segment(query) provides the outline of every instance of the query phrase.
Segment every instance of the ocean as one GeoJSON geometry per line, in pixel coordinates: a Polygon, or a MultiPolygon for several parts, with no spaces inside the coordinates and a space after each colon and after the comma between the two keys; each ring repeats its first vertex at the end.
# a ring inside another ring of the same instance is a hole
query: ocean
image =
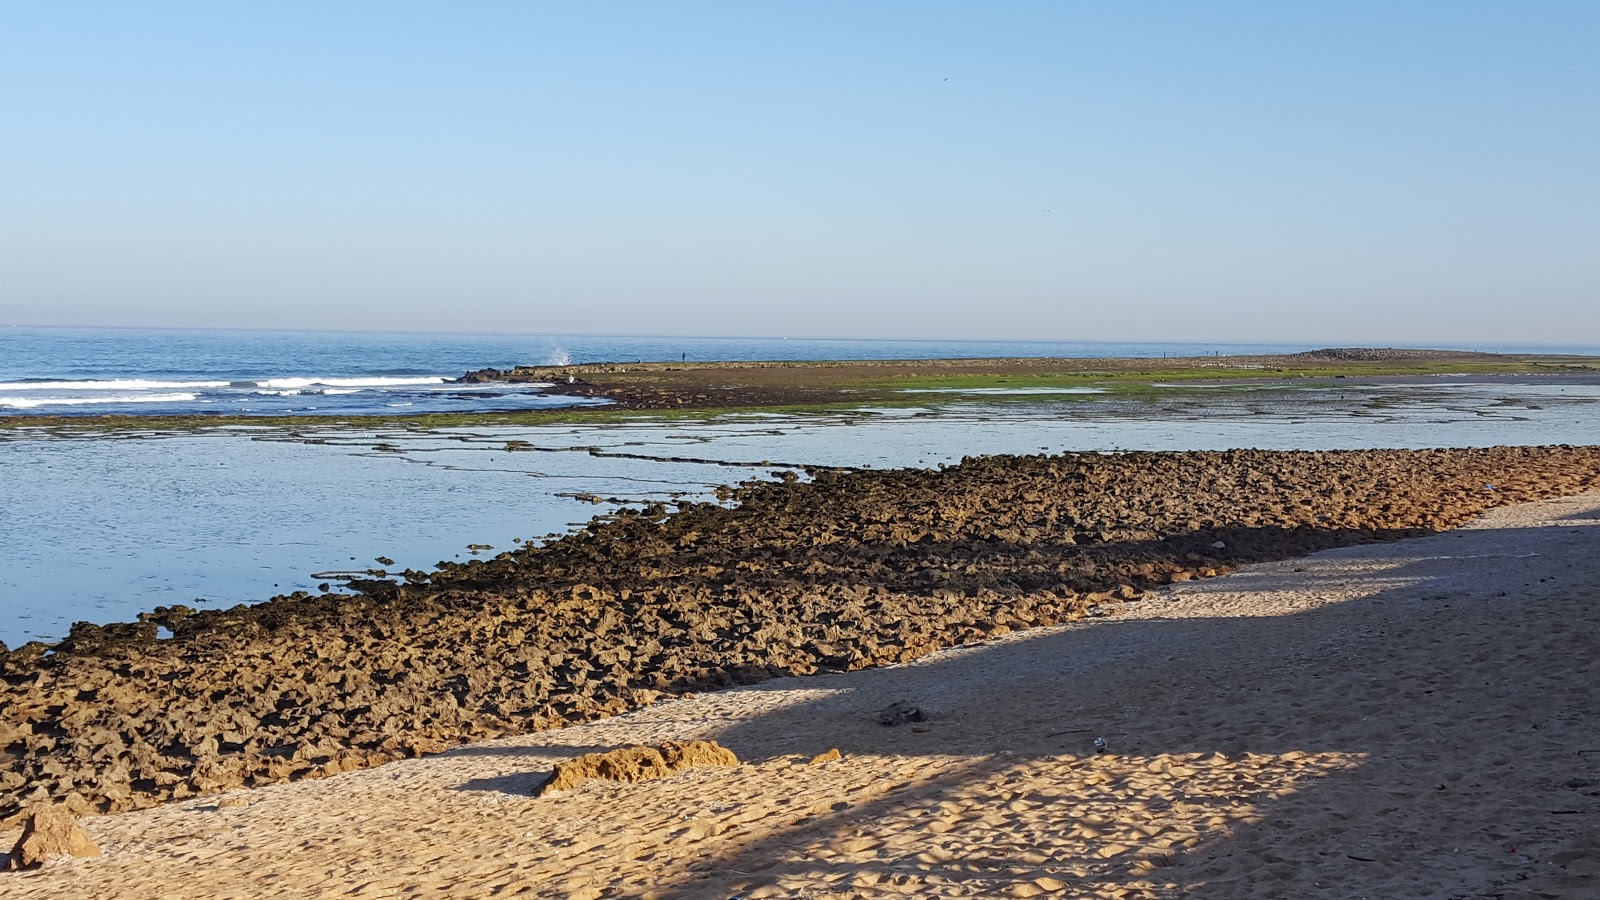
{"type": "MultiPolygon", "coordinates": [[[[159,416],[199,414],[344,416],[378,414],[521,410],[600,402],[545,394],[538,385],[454,384],[451,380],[475,368],[610,361],[896,359],[1000,357],[1125,358],[1286,353],[1315,348],[1312,344],[869,340],[516,335],[154,329],[44,328],[0,327],[0,415],[96,415],[112,413],[159,416]]],[[[1494,347],[1502,352],[1600,352],[1600,348],[1494,347]]]]}

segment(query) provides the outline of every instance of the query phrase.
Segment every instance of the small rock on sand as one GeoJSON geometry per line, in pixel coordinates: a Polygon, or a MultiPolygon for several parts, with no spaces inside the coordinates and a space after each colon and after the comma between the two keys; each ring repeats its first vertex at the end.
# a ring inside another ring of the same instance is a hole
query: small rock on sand
{"type": "Polygon", "coordinates": [[[11,852],[9,866],[12,870],[34,867],[53,859],[68,856],[85,858],[99,857],[100,851],[79,824],[75,815],[61,805],[38,807],[27,821],[21,836],[11,852]]]}
{"type": "Polygon", "coordinates": [[[736,766],[740,763],[733,753],[715,742],[697,740],[685,742],[665,742],[658,747],[642,746],[629,746],[610,751],[588,754],[557,765],[549,777],[532,790],[533,796],[538,797],[554,791],[573,789],[592,779],[603,779],[624,782],[635,782],[664,777],[687,768],[699,766],[736,766]]]}
{"type": "Polygon", "coordinates": [[[837,748],[833,748],[825,752],[814,757],[809,761],[809,765],[818,765],[840,760],[843,756],[837,748]]]}
{"type": "Polygon", "coordinates": [[[902,701],[892,704],[881,711],[878,716],[878,723],[885,727],[897,727],[909,722],[918,723],[925,722],[928,718],[920,707],[902,701]]]}

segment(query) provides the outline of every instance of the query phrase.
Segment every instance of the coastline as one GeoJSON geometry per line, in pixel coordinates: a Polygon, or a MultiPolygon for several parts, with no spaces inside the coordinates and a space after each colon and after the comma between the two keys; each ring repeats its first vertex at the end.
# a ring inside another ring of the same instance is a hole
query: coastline
{"type": "Polygon", "coordinates": [[[1584,815],[1595,813],[1590,710],[1600,689],[1586,673],[1600,629],[1592,532],[1600,525],[1600,494],[1502,507],[1456,531],[1406,541],[1346,547],[1287,562],[1255,564],[1227,577],[1160,588],[1112,616],[1009,635],[893,668],[787,680],[675,700],[606,721],[485,743],[377,769],[84,820],[104,858],[60,861],[40,871],[0,876],[7,896],[104,898],[177,892],[229,898],[421,891],[444,898],[509,893],[543,897],[1023,896],[1167,897],[1382,896],[1482,898],[1584,895],[1600,872],[1600,851],[1584,815]],[[533,800],[527,791],[555,763],[596,747],[712,737],[737,750],[745,765],[634,785],[595,783],[571,794],[533,800]],[[879,726],[875,712],[897,700],[923,704],[931,718],[921,730],[879,726]],[[835,747],[843,759],[809,766],[804,759],[835,747]],[[1093,736],[1107,736],[1110,752],[1094,755],[1093,736]]]}
{"type": "Polygon", "coordinates": [[[753,482],[727,492],[732,508],[706,503],[623,512],[558,541],[393,580],[358,581],[359,596],[297,594],[230,610],[161,609],[137,623],[76,628],[65,643],[23,647],[0,658],[11,717],[3,745],[17,766],[3,783],[7,822],[38,802],[61,801],[81,811],[117,811],[254,784],[321,776],[445,749],[460,742],[557,727],[624,712],[666,696],[796,674],[850,670],[908,662],[942,648],[1093,615],[1158,585],[1214,576],[1239,565],[1449,528],[1493,507],[1600,487],[1600,448],[1556,447],[1449,451],[1215,452],[976,458],[939,470],[812,471],[813,481],[753,482]]]}
{"type": "Polygon", "coordinates": [[[991,403],[1091,401],[1098,397],[1164,397],[1207,387],[1271,388],[1431,383],[1476,379],[1517,383],[1600,383],[1600,357],[1495,354],[1474,352],[1338,348],[1287,355],[1167,358],[1010,358],[980,359],[594,363],[473,370],[454,380],[460,385],[540,385],[544,395],[570,397],[576,405],[534,409],[485,407],[471,411],[364,414],[20,414],[0,415],[0,431],[35,430],[67,434],[98,431],[187,430],[233,427],[308,427],[333,421],[348,427],[400,427],[419,428],[631,421],[642,419],[708,419],[732,413],[798,414],[868,408],[893,408],[978,399],[991,403]]]}

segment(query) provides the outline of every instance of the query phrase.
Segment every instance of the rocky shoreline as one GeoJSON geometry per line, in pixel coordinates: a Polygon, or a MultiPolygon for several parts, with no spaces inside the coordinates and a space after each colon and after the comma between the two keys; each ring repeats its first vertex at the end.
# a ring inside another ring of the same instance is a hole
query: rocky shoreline
{"type": "Polygon", "coordinates": [[[1022,358],[906,360],[607,362],[480,369],[464,373],[455,381],[465,384],[542,384],[546,393],[606,401],[613,410],[677,410],[824,405],[838,403],[891,402],[907,386],[953,379],[977,379],[999,385],[1043,379],[1088,384],[1116,378],[1145,383],[1165,377],[1229,377],[1263,381],[1355,373],[1378,375],[1436,374],[1458,366],[1478,371],[1530,375],[1593,373],[1595,361],[1560,357],[1506,355],[1471,351],[1385,348],[1326,348],[1284,355],[1168,358],[1022,358]]]}
{"type": "Polygon", "coordinates": [[[360,596],[296,594],[229,610],[162,609],[134,624],[78,627],[55,647],[32,645],[1,655],[0,746],[9,761],[0,776],[0,819],[9,824],[34,805],[58,801],[77,811],[118,811],[236,787],[331,774],[499,735],[551,728],[623,712],[660,697],[787,674],[848,670],[908,661],[943,647],[1095,614],[1154,585],[1224,573],[1237,565],[1446,529],[1499,505],[1600,489],[1600,447],[1414,451],[1144,453],[974,458],[941,470],[813,471],[813,481],[754,482],[727,491],[731,505],[659,506],[602,519],[561,540],[394,581],[362,581],[360,596]]]}

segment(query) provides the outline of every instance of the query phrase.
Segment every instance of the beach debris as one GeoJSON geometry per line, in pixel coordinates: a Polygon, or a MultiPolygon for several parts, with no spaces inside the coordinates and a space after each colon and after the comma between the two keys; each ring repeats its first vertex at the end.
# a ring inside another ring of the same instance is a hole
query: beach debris
{"type": "Polygon", "coordinates": [[[574,789],[591,780],[600,779],[629,783],[665,777],[687,768],[706,766],[736,766],[740,763],[734,754],[714,741],[695,740],[686,742],[665,742],[658,747],[634,745],[608,751],[588,754],[557,764],[550,775],[533,789],[532,796],[539,797],[551,792],[574,789]]]}
{"type": "Polygon", "coordinates": [[[1097,737],[1093,739],[1092,745],[1093,749],[1096,754],[1103,754],[1109,751],[1109,745],[1107,740],[1103,737],[1097,737]]]}
{"type": "Polygon", "coordinates": [[[22,834],[10,853],[9,868],[13,870],[35,867],[53,859],[64,857],[92,858],[100,856],[100,851],[79,824],[75,815],[61,804],[37,807],[26,821],[22,834]]]}
{"type": "Polygon", "coordinates": [[[842,756],[841,752],[835,747],[825,752],[815,756],[809,761],[808,765],[818,765],[840,760],[842,756]]]}
{"type": "Polygon", "coordinates": [[[925,722],[928,718],[921,708],[902,701],[892,704],[881,711],[878,716],[878,723],[885,727],[896,727],[911,722],[925,722]]]}
{"type": "Polygon", "coordinates": [[[1223,541],[1219,540],[1214,542],[1210,545],[1212,549],[1225,549],[1228,545],[1223,541]]]}

